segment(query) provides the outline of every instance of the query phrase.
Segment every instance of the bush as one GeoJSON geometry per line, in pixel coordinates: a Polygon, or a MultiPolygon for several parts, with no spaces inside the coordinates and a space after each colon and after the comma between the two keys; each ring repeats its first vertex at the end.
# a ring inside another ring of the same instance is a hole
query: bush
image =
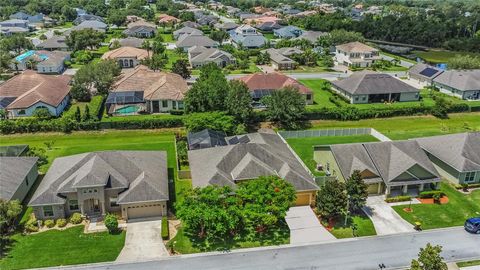
{"type": "Polygon", "coordinates": [[[169,111],[171,115],[182,115],[184,114],[184,110],[171,110],[169,111]]]}
{"type": "Polygon", "coordinates": [[[161,236],[163,240],[168,240],[169,238],[169,225],[167,217],[163,217],[162,220],[161,236]]]}
{"type": "Polygon", "coordinates": [[[189,131],[193,132],[197,132],[207,128],[219,131],[223,131],[228,134],[234,134],[237,126],[234,117],[227,114],[223,112],[207,112],[203,113],[195,113],[189,114],[184,118],[184,122],[185,126],[189,131]]]}
{"type": "Polygon", "coordinates": [[[24,226],[24,229],[28,232],[38,232],[39,229],[37,219],[32,215],[29,220],[28,220],[24,226]]]}
{"type": "Polygon", "coordinates": [[[442,191],[438,190],[434,190],[432,191],[424,191],[419,194],[419,197],[423,199],[428,198],[433,198],[437,195],[441,197],[445,196],[445,193],[442,191]]]}
{"type": "Polygon", "coordinates": [[[90,111],[91,116],[95,119],[93,120],[99,120],[102,118],[104,101],[104,97],[102,96],[93,96],[91,100],[89,104],[88,104],[90,111]]]}
{"type": "Polygon", "coordinates": [[[70,223],[75,224],[80,224],[82,222],[82,218],[80,213],[73,213],[69,220],[70,220],[70,223]]]}
{"type": "Polygon", "coordinates": [[[44,225],[48,228],[52,228],[56,225],[55,224],[54,220],[50,219],[46,219],[48,220],[45,220],[44,225]]]}
{"type": "Polygon", "coordinates": [[[411,201],[411,196],[396,196],[394,197],[385,198],[387,199],[385,201],[388,203],[403,202],[407,201],[411,201]]]}
{"type": "Polygon", "coordinates": [[[108,230],[110,234],[114,233],[118,231],[118,221],[116,215],[112,214],[108,214],[105,216],[104,223],[108,230]]]}
{"type": "Polygon", "coordinates": [[[64,227],[68,224],[67,223],[66,219],[57,219],[56,224],[56,226],[62,228],[60,227],[64,227]]]}

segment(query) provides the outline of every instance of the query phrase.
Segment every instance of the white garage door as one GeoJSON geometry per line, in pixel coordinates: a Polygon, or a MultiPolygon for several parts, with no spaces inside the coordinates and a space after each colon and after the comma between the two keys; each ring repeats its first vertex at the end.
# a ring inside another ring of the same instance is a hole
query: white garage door
{"type": "Polygon", "coordinates": [[[127,209],[127,213],[128,219],[142,218],[151,217],[162,216],[162,205],[158,203],[154,203],[150,204],[146,204],[142,205],[130,206],[127,209]]]}

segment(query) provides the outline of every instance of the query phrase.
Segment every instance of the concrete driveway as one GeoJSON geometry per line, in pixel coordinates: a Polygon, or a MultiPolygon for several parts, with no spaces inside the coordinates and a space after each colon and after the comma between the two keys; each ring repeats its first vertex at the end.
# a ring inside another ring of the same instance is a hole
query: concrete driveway
{"type": "Polygon", "coordinates": [[[116,260],[118,262],[132,262],[153,260],[168,256],[169,256],[168,252],[161,238],[161,220],[135,220],[134,222],[130,221],[127,225],[127,230],[125,244],[122,250],[116,260]]]}
{"type": "Polygon", "coordinates": [[[369,216],[373,223],[377,233],[377,235],[384,235],[400,233],[411,232],[415,231],[412,224],[409,223],[400,217],[392,208],[389,204],[384,201],[385,197],[381,195],[379,196],[369,196],[367,200],[366,206],[362,210],[369,216]]]}
{"type": "Polygon", "coordinates": [[[286,220],[290,230],[290,243],[293,244],[310,243],[331,241],[337,239],[321,225],[318,219],[312,209],[308,206],[300,206],[298,207],[291,207],[287,213],[286,220]]]}

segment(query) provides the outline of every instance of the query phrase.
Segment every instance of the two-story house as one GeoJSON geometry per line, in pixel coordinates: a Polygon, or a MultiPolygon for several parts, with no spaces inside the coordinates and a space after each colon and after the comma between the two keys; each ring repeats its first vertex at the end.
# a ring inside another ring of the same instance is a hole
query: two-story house
{"type": "Polygon", "coordinates": [[[381,59],[379,54],[379,50],[362,43],[358,42],[349,42],[351,43],[342,44],[336,46],[335,55],[334,59],[337,64],[355,68],[361,68],[370,67],[376,61],[381,59]]]}

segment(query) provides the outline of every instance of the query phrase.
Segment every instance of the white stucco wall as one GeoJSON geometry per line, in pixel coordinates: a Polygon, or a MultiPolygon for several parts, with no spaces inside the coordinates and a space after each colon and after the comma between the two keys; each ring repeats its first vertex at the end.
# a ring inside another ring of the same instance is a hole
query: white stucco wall
{"type": "Polygon", "coordinates": [[[36,103],[33,105],[27,108],[23,109],[14,109],[8,110],[8,118],[27,117],[32,116],[33,112],[39,107],[43,107],[47,108],[52,116],[58,117],[63,111],[68,104],[70,96],[68,94],[57,107],[52,106],[48,104],[41,102],[36,103]],[[22,114],[18,114],[23,111],[25,112],[22,114]]]}

